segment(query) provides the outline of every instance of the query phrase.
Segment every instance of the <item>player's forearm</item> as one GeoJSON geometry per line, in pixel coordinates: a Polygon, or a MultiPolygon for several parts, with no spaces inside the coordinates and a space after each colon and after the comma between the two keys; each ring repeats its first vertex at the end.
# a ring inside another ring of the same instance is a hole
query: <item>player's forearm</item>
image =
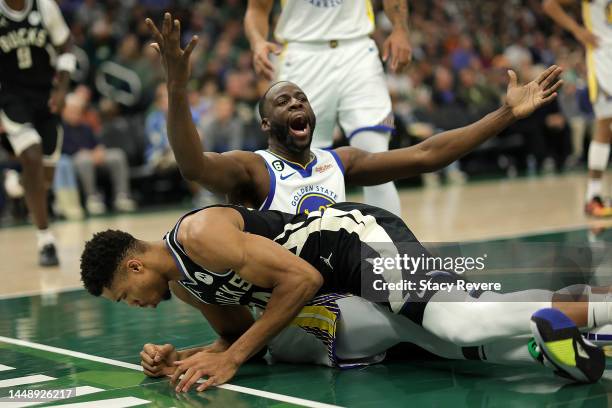
{"type": "Polygon", "coordinates": [[[270,340],[281,332],[299,313],[302,308],[316,293],[320,286],[320,283],[305,279],[293,279],[274,288],[272,295],[264,313],[243,335],[234,342],[227,351],[237,365],[241,365],[252,357],[267,344],[270,340]]]}
{"type": "Polygon", "coordinates": [[[574,18],[566,12],[558,1],[559,0],[544,0],[543,5],[543,9],[547,15],[553,19],[556,23],[568,31],[573,33],[581,27],[574,18]]]}
{"type": "Polygon", "coordinates": [[[186,87],[169,85],[168,89],[169,107],[168,111],[167,130],[169,141],[174,153],[177,164],[181,173],[185,179],[198,182],[203,175],[206,168],[205,158],[203,152],[203,147],[198,133],[192,119],[187,93],[186,87]]]}
{"type": "Polygon", "coordinates": [[[408,30],[408,9],[407,0],[384,0],[383,5],[385,14],[389,19],[392,23],[394,29],[399,29],[408,30]]]}
{"type": "Polygon", "coordinates": [[[428,171],[434,171],[442,168],[462,157],[490,138],[497,135],[511,124],[516,121],[511,108],[505,105],[495,111],[490,113],[478,121],[474,123],[464,127],[443,132],[428,138],[417,146],[422,153],[423,163],[423,170],[428,171]]]}
{"type": "Polygon", "coordinates": [[[268,20],[270,11],[266,12],[265,8],[251,3],[257,3],[257,1],[250,0],[248,8],[245,14],[244,23],[245,33],[253,50],[257,46],[255,45],[263,41],[267,41],[269,33],[269,24],[268,20]]]}

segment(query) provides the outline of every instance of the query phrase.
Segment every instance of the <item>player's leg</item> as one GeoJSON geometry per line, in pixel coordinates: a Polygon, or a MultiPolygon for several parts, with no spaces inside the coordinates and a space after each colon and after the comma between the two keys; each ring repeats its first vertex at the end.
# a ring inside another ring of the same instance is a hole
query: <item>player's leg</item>
{"type": "MultiPolygon", "coordinates": [[[[343,70],[343,76],[340,83],[340,100],[338,110],[339,123],[345,132],[351,145],[360,149],[371,152],[380,152],[387,151],[391,132],[393,128],[393,119],[391,101],[385,81],[383,68],[379,58],[378,51],[374,41],[367,39],[347,46],[343,70]]],[[[364,201],[368,204],[383,208],[397,215],[401,215],[399,195],[393,181],[381,185],[364,187],[364,201]]]]}
{"type": "Polygon", "coordinates": [[[366,359],[383,353],[389,348],[400,342],[413,343],[438,356],[450,359],[459,359],[478,360],[486,362],[512,365],[541,364],[533,344],[531,335],[500,339],[483,345],[462,347],[450,342],[441,339],[404,316],[393,313],[385,307],[356,296],[352,296],[337,300],[340,313],[336,333],[336,355],[340,360],[366,359]]]}
{"type": "Polygon", "coordinates": [[[588,170],[589,168],[586,196],[585,197],[586,201],[585,212],[590,215],[599,217],[612,215],[612,209],[603,202],[603,176],[608,164],[610,153],[610,144],[612,141],[612,97],[607,96],[604,92],[599,92],[598,100],[593,104],[596,118],[594,134],[588,150],[588,170]]]}
{"type": "MultiPolygon", "coordinates": [[[[6,131],[10,144],[23,167],[22,182],[24,187],[26,203],[34,223],[38,230],[37,235],[39,254],[39,265],[44,266],[56,266],[58,262],[55,244],[55,239],[49,228],[47,205],[47,188],[49,184],[49,174],[46,175],[43,161],[44,149],[42,136],[34,126],[34,118],[29,107],[19,98],[3,100],[0,118],[6,131]]],[[[57,135],[51,135],[47,137],[53,138],[57,135]]]]}

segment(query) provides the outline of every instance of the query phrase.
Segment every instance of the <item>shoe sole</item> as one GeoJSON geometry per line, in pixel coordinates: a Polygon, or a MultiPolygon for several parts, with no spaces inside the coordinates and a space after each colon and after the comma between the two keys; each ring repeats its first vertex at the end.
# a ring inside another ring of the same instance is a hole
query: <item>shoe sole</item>
{"type": "Polygon", "coordinates": [[[585,340],[572,320],[557,309],[547,308],[538,311],[532,315],[531,320],[532,331],[544,355],[549,362],[556,367],[558,375],[582,383],[593,383],[599,380],[603,374],[605,367],[605,356],[603,351],[585,340]]]}

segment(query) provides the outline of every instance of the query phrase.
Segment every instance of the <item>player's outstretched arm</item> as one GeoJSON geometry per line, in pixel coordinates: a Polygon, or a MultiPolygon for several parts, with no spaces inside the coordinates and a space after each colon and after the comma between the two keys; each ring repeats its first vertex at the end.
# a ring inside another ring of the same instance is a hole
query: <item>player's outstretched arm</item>
{"type": "Polygon", "coordinates": [[[512,70],[508,72],[510,78],[504,105],[476,122],[464,127],[437,134],[414,146],[380,153],[370,153],[351,147],[336,149],[345,167],[345,178],[348,183],[363,185],[373,185],[441,169],[471,151],[483,142],[496,135],[517,120],[528,116],[540,107],[555,99],[563,81],[558,78],[563,71],[560,67],[553,65],[528,84],[519,86],[516,75],[512,70]]]}
{"type": "Polygon", "coordinates": [[[576,39],[582,43],[586,47],[595,47],[598,45],[599,41],[598,37],[576,21],[573,17],[564,10],[562,6],[567,4],[576,3],[576,0],[544,0],[542,6],[545,13],[550,17],[559,25],[566,30],[572,33],[576,39]]]}
{"type": "Polygon", "coordinates": [[[273,6],[274,0],[249,0],[244,20],[245,32],[253,52],[253,62],[256,73],[261,76],[269,80],[273,80],[275,76],[274,67],[269,57],[270,53],[280,54],[281,50],[280,45],[268,41],[269,29],[269,15],[273,6]]]}
{"type": "Polygon", "coordinates": [[[169,104],[167,126],[169,142],[172,148],[180,171],[185,179],[196,182],[213,191],[226,194],[231,193],[238,187],[249,182],[250,176],[243,159],[247,154],[233,153],[221,154],[207,152],[203,154],[203,147],[198,133],[192,119],[187,93],[187,84],[190,78],[190,56],[197,43],[198,38],[194,36],[183,50],[180,46],[180,36],[181,28],[179,20],[173,19],[170,13],[165,13],[161,30],[160,32],[151,19],[146,19],[146,23],[151,31],[155,41],[152,45],[160,54],[167,77],[169,104]]]}
{"type": "Polygon", "coordinates": [[[256,353],[295,318],[305,303],[314,296],[323,283],[323,279],[320,273],[308,263],[273,241],[257,235],[244,233],[242,216],[235,210],[230,208],[209,208],[184,219],[179,231],[179,237],[187,253],[195,262],[212,271],[221,272],[232,269],[248,282],[260,287],[272,289],[271,297],[261,318],[256,321],[224,353],[198,353],[184,360],[175,362],[178,367],[172,378],[173,383],[184,373],[184,377],[177,386],[176,391],[187,391],[200,377],[207,376],[208,380],[198,387],[198,392],[214,385],[223,384],[233,377],[239,366],[256,353]]]}

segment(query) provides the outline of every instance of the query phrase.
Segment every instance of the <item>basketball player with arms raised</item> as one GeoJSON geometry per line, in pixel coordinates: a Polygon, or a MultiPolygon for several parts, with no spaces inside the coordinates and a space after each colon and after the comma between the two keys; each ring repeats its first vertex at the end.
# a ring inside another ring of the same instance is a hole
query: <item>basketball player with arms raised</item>
{"type": "MultiPolygon", "coordinates": [[[[351,146],[373,153],[387,151],[390,134],[393,129],[393,119],[391,103],[377,46],[369,36],[374,30],[374,13],[370,1],[315,1],[293,0],[282,1],[282,10],[276,26],[275,38],[285,46],[282,54],[280,45],[268,41],[270,12],[275,0],[249,0],[244,22],[247,36],[254,54],[254,66],[257,73],[268,79],[293,82],[305,92],[309,99],[317,119],[317,128],[313,130],[313,147],[328,147],[332,145],[334,129],[338,123],[345,133],[351,146]],[[268,56],[272,53],[280,54],[279,63],[275,69],[268,56]]],[[[410,61],[411,49],[408,37],[408,11],[407,0],[383,0],[384,10],[393,25],[393,31],[384,44],[383,60],[390,60],[390,68],[394,71],[400,70],[410,61]]],[[[363,187],[365,202],[401,215],[400,203],[397,190],[391,181],[379,185],[363,187]]]]}
{"type": "MultiPolygon", "coordinates": [[[[261,101],[262,127],[269,137],[269,150],[257,152],[234,151],[221,154],[207,152],[203,153],[199,136],[191,118],[185,87],[189,79],[189,56],[198,41],[194,38],[183,51],[179,46],[180,23],[166,13],[161,32],[148,20],[168,77],[169,102],[168,135],[180,169],[184,177],[214,191],[228,195],[230,202],[255,208],[279,210],[290,213],[308,213],[345,200],[344,188],[345,182],[363,185],[380,183],[439,168],[461,156],[500,131],[514,121],[516,116],[527,115],[553,98],[561,83],[557,81],[561,70],[553,66],[533,83],[519,87],[513,73],[511,77],[507,105],[470,126],[437,135],[417,146],[390,152],[369,153],[351,146],[329,151],[310,147],[312,132],[316,127],[316,118],[305,95],[300,88],[289,82],[281,82],[271,87],[261,101]]],[[[322,320],[335,322],[339,317],[344,329],[354,332],[358,330],[376,331],[379,314],[372,303],[354,296],[332,295],[316,299],[307,306],[309,315],[320,315],[322,320]],[[327,310],[322,316],[321,308],[327,310]]],[[[329,358],[329,348],[334,340],[334,326],[330,326],[332,343],[326,344],[298,326],[290,326],[269,346],[280,359],[286,361],[289,357],[295,362],[312,362],[329,365],[337,365],[335,360],[329,358]],[[287,345],[295,345],[299,338],[301,353],[287,352],[287,345]]],[[[362,348],[357,351],[341,355],[340,360],[358,360],[362,363],[377,362],[382,358],[378,348],[362,348]]],[[[220,350],[228,346],[221,337],[213,346],[220,350]]],[[[453,349],[453,357],[462,354],[453,349]]]]}
{"type": "Polygon", "coordinates": [[[575,4],[576,0],[544,0],[543,7],[546,13],[559,25],[573,34],[575,38],[583,44],[586,50],[587,78],[590,99],[595,113],[596,122],[594,135],[589,147],[588,158],[589,178],[587,186],[585,212],[589,215],[596,217],[612,216],[612,207],[603,200],[602,176],[608,165],[612,137],[612,3],[608,0],[582,0],[583,27],[561,7],[564,5],[575,4]]]}
{"type": "Polygon", "coordinates": [[[69,52],[70,32],[55,1],[51,0],[0,0],[0,121],[5,129],[10,146],[22,165],[26,202],[34,223],[38,229],[39,265],[52,266],[59,264],[54,236],[49,229],[47,207],[47,186],[53,178],[53,167],[61,152],[63,134],[59,117],[69,85],[69,76],[76,66],[76,57],[69,52]]]}

